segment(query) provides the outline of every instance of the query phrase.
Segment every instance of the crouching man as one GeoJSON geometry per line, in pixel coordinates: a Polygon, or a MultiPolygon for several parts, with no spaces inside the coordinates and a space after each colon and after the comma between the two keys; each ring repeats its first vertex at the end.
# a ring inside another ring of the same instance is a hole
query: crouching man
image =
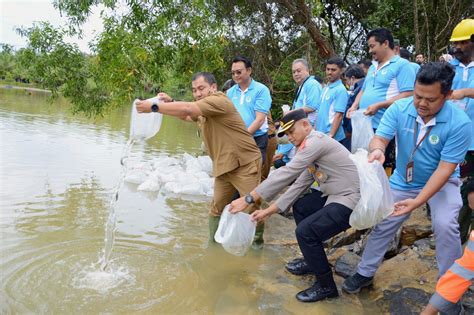
{"type": "Polygon", "coordinates": [[[323,133],[313,130],[303,109],[298,109],[288,113],[282,118],[278,135],[287,134],[288,138],[298,149],[294,157],[289,163],[273,172],[268,178],[247,195],[232,202],[230,212],[235,213],[243,210],[251,204],[262,200],[271,201],[284,189],[292,183],[288,190],[284,193],[266,209],[256,210],[252,215],[252,219],[258,222],[268,219],[272,214],[285,211],[293,204],[293,212],[297,227],[295,232],[299,246],[304,258],[297,259],[287,264],[287,270],[296,275],[311,273],[316,274],[316,281],[311,287],[298,293],[295,297],[301,302],[314,302],[327,298],[333,298],[339,295],[326,254],[323,247],[323,242],[333,236],[349,228],[349,217],[360,197],[358,172],[355,165],[349,158],[349,151],[337,141],[323,133]],[[314,181],[318,182],[320,191],[309,189],[314,181]]]}
{"type": "Polygon", "coordinates": [[[369,237],[356,273],[352,276],[346,279],[342,287],[347,293],[358,293],[362,288],[370,285],[376,272],[382,261],[391,240],[405,220],[409,218],[411,212],[427,202],[431,206],[432,224],[436,242],[436,258],[440,276],[442,276],[462,253],[459,229],[458,216],[462,203],[460,191],[458,164],[463,161],[470,142],[470,121],[467,115],[455,105],[447,101],[451,94],[454,71],[450,65],[445,63],[429,63],[422,66],[416,77],[414,96],[399,100],[386,111],[370,144],[369,161],[377,160],[383,163],[385,158],[384,153],[389,141],[396,136],[398,151],[395,170],[390,179],[390,185],[395,205],[393,214],[374,227],[369,237]]]}

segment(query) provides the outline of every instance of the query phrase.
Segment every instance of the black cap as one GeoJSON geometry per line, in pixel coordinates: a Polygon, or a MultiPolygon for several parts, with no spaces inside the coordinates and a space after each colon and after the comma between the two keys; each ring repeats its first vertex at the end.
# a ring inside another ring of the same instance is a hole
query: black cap
{"type": "Polygon", "coordinates": [[[283,136],[285,131],[289,130],[297,121],[308,117],[303,109],[296,109],[298,110],[294,110],[290,111],[280,119],[280,126],[277,132],[278,136],[281,137],[283,136]]]}

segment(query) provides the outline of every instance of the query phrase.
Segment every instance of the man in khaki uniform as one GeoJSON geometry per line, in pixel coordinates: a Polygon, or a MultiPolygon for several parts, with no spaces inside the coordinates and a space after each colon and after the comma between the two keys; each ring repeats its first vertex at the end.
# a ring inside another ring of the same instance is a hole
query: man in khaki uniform
{"type": "Polygon", "coordinates": [[[242,196],[246,195],[259,184],[261,175],[261,154],[252,136],[248,131],[240,115],[235,108],[231,100],[223,93],[217,91],[217,84],[213,75],[205,72],[199,72],[192,77],[192,91],[195,102],[174,102],[165,92],[157,95],[164,103],[154,103],[145,100],[137,102],[137,110],[141,113],[157,112],[167,115],[174,116],[187,121],[200,121],[203,140],[213,162],[213,174],[215,178],[214,197],[211,203],[209,214],[209,221],[210,239],[212,240],[217,229],[220,217],[224,207],[231,202],[233,196],[236,191],[242,196]]]}

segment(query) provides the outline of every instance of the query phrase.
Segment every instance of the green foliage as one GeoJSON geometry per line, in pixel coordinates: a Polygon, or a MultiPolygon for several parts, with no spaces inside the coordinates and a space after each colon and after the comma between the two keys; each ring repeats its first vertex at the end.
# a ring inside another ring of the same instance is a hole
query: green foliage
{"type": "Polygon", "coordinates": [[[446,47],[451,29],[463,17],[471,16],[473,9],[469,0],[410,1],[392,0],[388,1],[376,0],[361,1],[349,0],[245,0],[129,0],[125,2],[114,0],[55,0],[54,5],[71,20],[67,29],[56,29],[47,23],[41,23],[20,32],[29,40],[28,47],[15,53],[8,47],[3,47],[0,56],[0,75],[20,75],[39,82],[43,86],[52,90],[54,95],[60,92],[71,100],[74,110],[93,115],[101,114],[108,109],[130,101],[137,97],[148,97],[159,91],[166,91],[175,98],[190,100],[190,82],[192,74],[198,71],[213,72],[220,83],[230,78],[230,66],[232,58],[239,54],[249,57],[253,62],[253,77],[267,85],[272,93],[274,114],[278,116],[280,105],[292,102],[295,87],[291,74],[291,64],[294,59],[304,57],[309,61],[313,73],[322,76],[324,61],[321,57],[321,40],[349,63],[367,56],[366,35],[369,30],[378,27],[388,27],[404,46],[414,46],[416,39],[421,39],[421,50],[431,49],[437,53],[446,47]],[[91,44],[92,56],[83,55],[75,46],[64,42],[64,35],[81,34],[81,27],[87,20],[92,8],[98,5],[103,6],[104,31],[91,44]],[[415,2],[418,9],[419,29],[414,31],[414,7],[415,2]]]}
{"type": "Polygon", "coordinates": [[[0,44],[0,78],[9,79],[13,79],[13,75],[15,66],[15,59],[13,53],[13,46],[5,44],[0,44]]]}

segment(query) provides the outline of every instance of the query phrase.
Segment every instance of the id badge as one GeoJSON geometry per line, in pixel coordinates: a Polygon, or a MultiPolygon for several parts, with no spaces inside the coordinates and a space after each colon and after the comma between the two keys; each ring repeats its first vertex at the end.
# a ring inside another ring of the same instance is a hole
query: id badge
{"type": "Polygon", "coordinates": [[[413,161],[409,161],[411,162],[407,163],[406,170],[406,183],[411,183],[413,180],[414,162],[413,161]]]}

